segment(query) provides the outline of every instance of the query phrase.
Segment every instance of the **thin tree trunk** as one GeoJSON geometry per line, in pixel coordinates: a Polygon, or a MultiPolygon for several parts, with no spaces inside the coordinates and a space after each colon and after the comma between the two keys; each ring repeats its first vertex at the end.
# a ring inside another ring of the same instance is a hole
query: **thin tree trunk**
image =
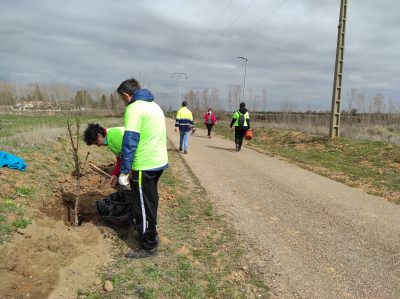
{"type": "Polygon", "coordinates": [[[79,123],[79,119],[77,119],[76,122],[76,134],[77,136],[76,145],[75,145],[72,134],[72,130],[69,121],[67,121],[67,125],[69,134],[73,157],[74,159],[74,163],[76,179],[75,203],[74,206],[74,225],[77,226],[79,225],[78,214],[79,214],[79,210],[80,188],[80,175],[81,177],[80,168],[80,164],[78,152],[79,148],[79,131],[80,127],[79,123]]]}

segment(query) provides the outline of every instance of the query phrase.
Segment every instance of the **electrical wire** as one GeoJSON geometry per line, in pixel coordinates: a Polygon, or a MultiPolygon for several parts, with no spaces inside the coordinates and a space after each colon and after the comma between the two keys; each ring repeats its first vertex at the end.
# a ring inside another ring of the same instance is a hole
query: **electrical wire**
{"type": "Polygon", "coordinates": [[[184,63],[188,60],[189,56],[191,55],[193,56],[198,50],[201,45],[210,33],[211,33],[215,26],[223,16],[233,1],[234,0],[230,0],[219,15],[213,23],[208,30],[202,37],[193,49],[186,57],[184,63]]]}
{"type": "Polygon", "coordinates": [[[234,47],[242,40],[251,32],[264,22],[270,17],[274,14],[285,4],[291,0],[284,0],[266,15],[257,22],[257,23],[238,37],[235,42],[232,43],[227,47],[222,50],[220,54],[225,53],[229,48],[230,52],[233,47],[234,47]]]}
{"type": "MultiPolygon", "coordinates": [[[[248,9],[253,5],[256,0],[252,0],[241,12],[230,24],[226,27],[220,35],[222,36],[235,24],[248,9]]],[[[215,40],[214,38],[214,42],[210,44],[210,48],[211,47],[215,46],[218,40],[218,36],[215,40]]]]}
{"type": "MultiPolygon", "coordinates": [[[[248,30],[242,35],[238,38],[242,39],[246,36],[252,31],[260,25],[265,21],[271,16],[279,10],[286,2],[291,1],[289,0],[283,0],[279,5],[268,14],[264,17],[252,27],[248,30]]],[[[230,46],[230,48],[238,43],[240,40],[230,46]]]]}
{"type": "MultiPolygon", "coordinates": [[[[230,44],[221,51],[217,51],[215,55],[220,55],[226,53],[227,49],[230,52],[232,52],[232,48],[235,46],[242,40],[251,32],[279,10],[280,8],[290,0],[284,0],[280,2],[280,4],[270,11],[269,10],[268,14],[261,18],[256,24],[252,26],[237,38],[234,42],[230,44]]],[[[198,69],[198,71],[203,70],[205,66],[203,66],[198,69]]]]}

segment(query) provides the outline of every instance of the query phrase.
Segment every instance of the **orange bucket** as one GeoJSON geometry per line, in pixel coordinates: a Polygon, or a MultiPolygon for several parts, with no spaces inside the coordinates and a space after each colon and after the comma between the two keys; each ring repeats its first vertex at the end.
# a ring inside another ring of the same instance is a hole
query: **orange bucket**
{"type": "Polygon", "coordinates": [[[251,140],[253,136],[252,130],[250,129],[246,131],[245,135],[245,139],[247,140],[251,140]]]}

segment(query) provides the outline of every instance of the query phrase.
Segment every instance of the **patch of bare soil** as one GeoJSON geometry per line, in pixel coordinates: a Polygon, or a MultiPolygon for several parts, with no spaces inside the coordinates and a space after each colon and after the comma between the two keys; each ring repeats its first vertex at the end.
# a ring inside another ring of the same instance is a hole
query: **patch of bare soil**
{"type": "Polygon", "coordinates": [[[105,266],[113,260],[112,256],[113,248],[118,231],[115,231],[102,221],[97,212],[95,205],[96,201],[104,198],[109,194],[115,191],[107,185],[106,180],[92,170],[85,173],[81,181],[80,212],[81,225],[77,227],[71,226],[69,211],[75,200],[74,190],[75,186],[75,178],[67,176],[58,181],[62,189],[52,199],[40,201],[31,206],[37,214],[37,218],[25,230],[20,230],[11,242],[0,248],[0,298],[43,298],[49,296],[49,298],[75,298],[78,289],[86,289],[101,288],[96,273],[100,267],[105,266]]]}
{"type": "MultiPolygon", "coordinates": [[[[81,187],[80,191],[79,210],[79,216],[80,222],[91,222],[98,223],[100,219],[95,206],[96,201],[104,198],[109,194],[110,194],[116,191],[107,184],[107,180],[92,169],[87,169],[83,174],[80,181],[81,187]]],[[[56,220],[63,220],[67,226],[72,224],[72,211],[74,207],[76,196],[76,180],[74,176],[70,175],[67,175],[59,180],[58,183],[61,187],[59,192],[56,197],[48,202],[43,202],[39,209],[50,217],[56,220]]],[[[109,172],[108,166],[101,167],[104,171],[109,172]]]]}
{"type": "Polygon", "coordinates": [[[58,221],[47,218],[43,218],[36,221],[20,234],[14,238],[12,242],[0,249],[0,274],[2,282],[0,286],[0,296],[15,298],[25,297],[42,298],[49,295],[53,298],[70,298],[76,296],[76,292],[83,284],[91,286],[96,280],[96,269],[112,260],[111,253],[112,244],[109,240],[104,238],[98,227],[90,223],[85,223],[77,228],[67,227],[62,221],[58,221]]]}

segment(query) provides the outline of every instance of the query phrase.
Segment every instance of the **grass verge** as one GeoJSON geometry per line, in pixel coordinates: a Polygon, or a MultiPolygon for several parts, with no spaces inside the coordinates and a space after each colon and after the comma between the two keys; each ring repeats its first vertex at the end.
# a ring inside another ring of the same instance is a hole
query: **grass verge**
{"type": "MultiPolygon", "coordinates": [[[[0,169],[0,245],[8,241],[16,230],[25,228],[31,221],[32,215],[27,207],[34,201],[47,201],[59,187],[56,180],[63,174],[70,173],[72,169],[67,157],[69,153],[69,146],[66,138],[66,118],[59,116],[32,116],[10,115],[0,115],[1,120],[0,141],[0,151],[4,150],[12,154],[22,157],[28,165],[27,171],[23,172],[9,169],[5,167],[0,169]],[[57,137],[52,135],[51,130],[56,127],[58,131],[57,137]],[[27,136],[25,139],[20,136],[27,136]]],[[[106,126],[115,125],[123,121],[119,119],[99,117],[99,120],[92,117],[82,117],[81,122],[81,133],[85,129],[86,123],[95,121],[100,122],[106,126]]],[[[90,159],[101,162],[109,161],[114,159],[111,154],[106,151],[100,153],[94,150],[91,154],[90,159]]],[[[84,156],[89,148],[81,141],[81,160],[84,161],[84,156]]]]}
{"type": "Polygon", "coordinates": [[[13,232],[20,228],[20,229],[24,229],[31,222],[26,213],[25,208],[21,204],[16,202],[13,198],[6,197],[3,201],[0,196],[0,245],[2,245],[6,242],[11,238],[13,232]]]}
{"type": "MultiPolygon", "coordinates": [[[[400,203],[400,146],[376,141],[361,141],[344,138],[331,139],[324,137],[310,135],[302,132],[280,129],[273,129],[265,127],[253,128],[254,137],[252,141],[246,142],[246,146],[269,155],[283,158],[304,168],[354,187],[361,188],[371,194],[381,196],[395,203],[400,203]]],[[[217,134],[233,140],[233,132],[230,131],[227,123],[221,122],[214,129],[217,134]]]]}
{"type": "Polygon", "coordinates": [[[121,256],[128,248],[123,244],[114,264],[101,275],[102,280],[109,280],[113,283],[114,289],[111,293],[80,291],[80,295],[84,294],[88,298],[125,298],[130,297],[153,298],[247,298],[251,297],[267,298],[268,288],[247,264],[244,255],[244,250],[233,229],[228,225],[224,219],[215,213],[205,191],[200,185],[181,160],[178,152],[170,151],[170,169],[166,170],[161,178],[160,187],[159,226],[161,243],[158,256],[137,261],[129,260],[121,256]]]}

